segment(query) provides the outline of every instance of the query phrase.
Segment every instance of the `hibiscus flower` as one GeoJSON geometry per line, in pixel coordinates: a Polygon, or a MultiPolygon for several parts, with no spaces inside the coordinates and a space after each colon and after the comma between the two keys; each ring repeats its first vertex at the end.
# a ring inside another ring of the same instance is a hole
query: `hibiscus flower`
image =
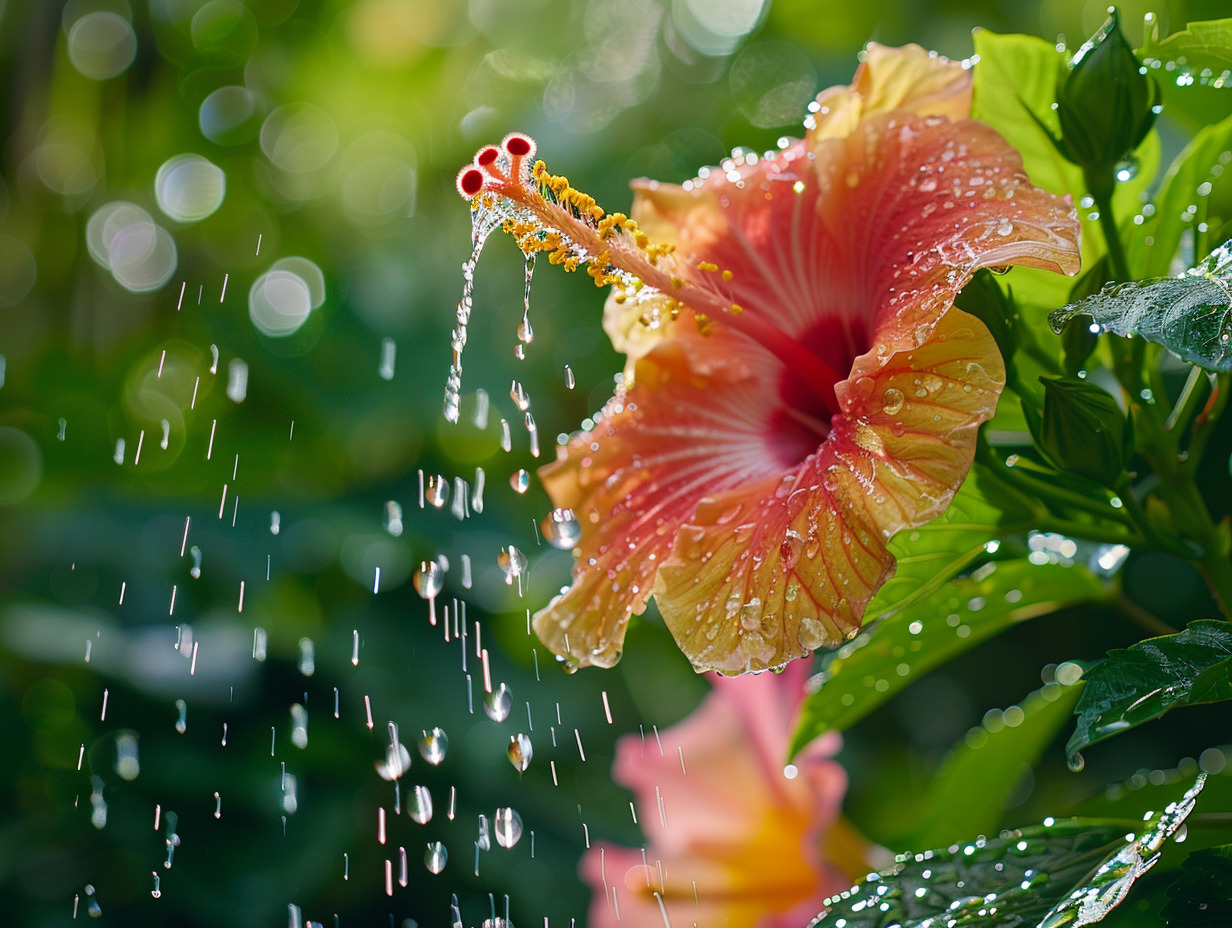
{"type": "Polygon", "coordinates": [[[691,715],[653,740],[626,735],[617,745],[614,779],[635,792],[638,821],[648,840],[644,851],[603,844],[594,845],[583,857],[580,870],[595,892],[588,921],[591,928],[662,928],[666,923],[659,899],[672,925],[718,928],[800,928],[822,909],[823,899],[849,887],[878,863],[869,856],[875,849],[839,816],[848,778],[833,756],[841,744],[837,733],[829,733],[802,751],[791,768],[783,767],[796,710],[804,695],[805,662],[797,662],[782,673],[712,678],[714,689],[691,715]]]}
{"type": "Polygon", "coordinates": [[[970,119],[971,72],[914,46],[894,50],[871,44],[851,86],[827,90],[811,105],[804,138],[772,154],[736,156],[684,185],[637,181],[632,217],[605,213],[564,179],[529,164],[535,145],[520,134],[482,150],[457,179],[485,229],[503,220],[525,251],[541,250],[570,269],[586,261],[597,284],[613,287],[604,325],[629,362],[624,382],[589,432],[577,434],[539,474],[555,506],[574,510],[581,529],[571,587],[534,617],[539,637],[570,666],[615,664],[630,615],[644,610],[651,595],[678,644],[697,669],[733,674],[775,667],[857,633],[868,601],[895,569],[886,544],[896,532],[930,521],[944,510],[972,464],[977,427],[992,415],[1005,378],[999,351],[983,324],[953,307],[953,298],[979,268],[1025,265],[1072,274],[1078,269],[1078,224],[1071,202],[1031,186],[1017,152],[990,127],[970,119]]]}

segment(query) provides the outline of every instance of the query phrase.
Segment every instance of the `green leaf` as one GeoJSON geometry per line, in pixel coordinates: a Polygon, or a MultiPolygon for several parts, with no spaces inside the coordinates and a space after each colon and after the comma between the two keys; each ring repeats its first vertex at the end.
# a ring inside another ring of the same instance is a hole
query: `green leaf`
{"type": "Polygon", "coordinates": [[[1232,170],[1227,169],[1227,153],[1232,147],[1232,115],[1201,129],[1168,169],[1149,209],[1143,208],[1143,214],[1152,213],[1139,234],[1130,237],[1126,255],[1132,271],[1140,277],[1159,277],[1170,273],[1185,230],[1195,230],[1196,224],[1205,223],[1211,232],[1217,232],[1232,215],[1232,170]]]}
{"type": "Polygon", "coordinates": [[[971,574],[940,586],[905,610],[889,615],[824,659],[821,687],[804,702],[791,749],[793,754],[824,731],[846,729],[925,673],[1016,623],[1072,605],[1108,597],[1103,585],[1085,566],[1035,565],[1024,559],[986,563],[971,574]]]}
{"type": "Polygon", "coordinates": [[[1232,68],[1232,19],[1192,22],[1182,31],[1160,40],[1158,20],[1153,17],[1139,53],[1148,67],[1155,68],[1164,63],[1174,62],[1188,69],[1197,70],[1208,68],[1218,72],[1232,68]]]}
{"type": "MultiPolygon", "coordinates": [[[[1024,35],[998,35],[982,29],[974,34],[974,48],[980,59],[974,71],[973,117],[991,125],[1021,153],[1026,171],[1032,183],[1055,194],[1071,194],[1077,204],[1087,192],[1081,169],[1067,161],[1049,137],[1060,133],[1052,107],[1057,95],[1057,79],[1066,66],[1065,56],[1053,43],[1024,35]]],[[[1066,304],[1072,282],[1061,275],[1032,268],[1015,268],[1006,276],[1028,325],[1036,318],[1028,308],[1051,310],[1066,304]]],[[[1159,164],[1158,134],[1152,130],[1134,154],[1139,168],[1132,178],[1118,185],[1112,201],[1117,218],[1127,222],[1140,205],[1140,196],[1153,179],[1159,164]]],[[[1088,209],[1078,211],[1082,222],[1081,254],[1083,267],[1091,267],[1105,252],[1104,239],[1097,220],[1090,219],[1088,209]]],[[[1041,318],[1038,323],[1043,335],[1047,334],[1041,318]]]]}
{"type": "Polygon", "coordinates": [[[1219,620],[1197,620],[1179,633],[1145,640],[1130,647],[1109,652],[1108,658],[1084,674],[1085,687],[1076,709],[1077,725],[1066,749],[1071,758],[1086,747],[1161,716],[1172,709],[1184,706],[1232,699],[1232,623],[1219,620]]]}
{"type": "Polygon", "coordinates": [[[990,834],[1000,823],[1007,799],[1017,786],[1024,768],[1033,768],[1055,734],[1070,716],[1081,688],[1050,683],[1031,694],[1018,706],[986,715],[984,724],[972,729],[946,759],[921,805],[921,818],[907,836],[893,843],[908,846],[945,846],[973,834],[990,834]]]}
{"type": "Polygon", "coordinates": [[[1045,388],[1045,399],[1039,437],[1040,445],[1058,467],[1089,478],[1106,487],[1116,487],[1132,450],[1132,434],[1116,401],[1107,391],[1093,383],[1074,377],[1060,378],[1041,378],[1045,388]]]}
{"type": "Polygon", "coordinates": [[[828,901],[830,906],[809,928],[941,928],[1061,928],[1077,928],[1100,920],[1123,899],[1135,881],[1154,865],[1165,842],[1192,811],[1205,779],[1201,777],[1182,799],[1148,818],[1127,835],[1124,822],[1093,819],[1073,819],[1003,832],[995,839],[978,838],[966,844],[899,856],[895,865],[828,901]]]}
{"type": "Polygon", "coordinates": [[[1181,874],[1168,890],[1169,900],[1162,913],[1169,928],[1226,928],[1232,924],[1232,845],[1225,845],[1194,852],[1185,860],[1181,874]]]}
{"type": "Polygon", "coordinates": [[[1101,328],[1119,335],[1137,334],[1168,349],[1183,359],[1209,370],[1226,372],[1232,370],[1232,240],[1220,246],[1197,266],[1174,278],[1159,278],[1107,286],[1099,293],[1049,314],[1049,322],[1058,333],[1076,316],[1088,316],[1101,328]]]}

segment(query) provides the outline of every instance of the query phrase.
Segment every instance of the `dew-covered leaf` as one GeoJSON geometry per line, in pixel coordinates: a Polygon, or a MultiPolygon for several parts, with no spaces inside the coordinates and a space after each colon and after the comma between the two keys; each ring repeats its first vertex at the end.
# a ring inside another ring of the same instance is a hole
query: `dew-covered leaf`
{"type": "Polygon", "coordinates": [[[989,834],[999,826],[1008,798],[1017,788],[1023,772],[1034,765],[1071,713],[1080,688],[1053,682],[1033,692],[1018,705],[985,714],[984,723],[970,730],[946,758],[921,804],[922,816],[908,834],[894,844],[929,847],[947,844],[973,834],[989,834]]]}
{"type": "Polygon", "coordinates": [[[1135,881],[1155,864],[1162,846],[1191,813],[1205,778],[1201,778],[1184,796],[1127,833],[1124,822],[1095,819],[1047,820],[1044,825],[1007,831],[992,839],[977,838],[965,844],[900,856],[894,866],[875,875],[829,901],[828,909],[810,924],[810,928],[986,928],[1077,928],[1099,921],[1124,898],[1135,881]]]}
{"type": "Polygon", "coordinates": [[[1174,278],[1161,278],[1108,285],[1099,293],[1049,314],[1049,322],[1058,333],[1076,316],[1088,316],[1102,329],[1120,335],[1135,334],[1165,347],[1183,359],[1209,370],[1226,372],[1232,369],[1232,240],[1220,246],[1195,267],[1174,278]]]}
{"type": "Polygon", "coordinates": [[[1075,711],[1077,718],[1076,730],[1067,744],[1067,753],[1072,757],[1086,747],[1154,719],[1175,708],[1232,699],[1232,623],[1219,620],[1197,620],[1179,633],[1145,640],[1125,649],[1112,650],[1107,659],[1086,672],[1084,689],[1075,711]]]}
{"type": "Polygon", "coordinates": [[[1211,928],[1232,925],[1232,844],[1197,851],[1189,855],[1183,865],[1181,874],[1168,890],[1169,900],[1162,913],[1169,928],[1211,928]]]}
{"type": "MultiPolygon", "coordinates": [[[[1207,76],[1215,79],[1232,67],[1232,19],[1191,22],[1181,31],[1160,39],[1158,18],[1154,18],[1144,38],[1144,43],[1138,54],[1150,68],[1156,62],[1177,64],[1188,74],[1208,69],[1213,73],[1207,76]]],[[[1222,86],[1232,87],[1232,82],[1225,76],[1222,86]]]]}
{"type": "Polygon", "coordinates": [[[917,602],[910,609],[890,615],[823,659],[820,689],[806,697],[791,747],[793,753],[827,730],[844,730],[929,671],[1014,624],[1079,603],[1102,599],[1108,595],[1099,579],[1085,565],[1033,564],[1026,558],[986,563],[969,575],[954,579],[917,602]]]}

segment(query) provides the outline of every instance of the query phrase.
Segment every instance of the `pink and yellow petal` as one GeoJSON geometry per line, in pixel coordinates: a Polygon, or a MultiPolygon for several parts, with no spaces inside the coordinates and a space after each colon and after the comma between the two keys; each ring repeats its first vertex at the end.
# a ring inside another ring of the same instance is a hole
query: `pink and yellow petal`
{"type": "Polygon", "coordinates": [[[981,322],[954,308],[942,316],[924,345],[892,355],[868,375],[840,384],[837,392],[851,430],[842,453],[847,467],[869,488],[869,504],[873,516],[886,535],[930,521],[942,513],[972,465],[978,426],[992,416],[1005,381],[1004,366],[994,339],[981,322]]]}
{"type": "MultiPolygon", "coordinates": [[[[853,365],[852,377],[861,375],[897,351],[912,349],[928,339],[932,328],[977,268],[1020,264],[1071,274],[1078,268],[1078,223],[1071,203],[1031,186],[1022,168],[1020,156],[993,129],[972,121],[955,122],[896,115],[867,120],[850,138],[827,143],[819,150],[816,165],[823,222],[840,251],[833,259],[852,269],[872,337],[872,348],[853,365]]],[[[849,306],[847,312],[861,313],[861,306],[849,306]]]]}
{"type": "Polygon", "coordinates": [[[922,346],[894,354],[869,375],[838,385],[844,415],[835,417],[824,445],[792,472],[702,499],[655,579],[655,594],[661,613],[682,650],[698,668],[730,674],[778,666],[820,647],[836,645],[860,627],[866,605],[895,567],[886,543],[897,530],[922,524],[943,512],[973,462],[977,426],[993,414],[1005,373],[994,341],[982,324],[956,309],[945,314],[922,346]]]}
{"type": "Polygon", "coordinates": [[[973,81],[971,72],[959,62],[953,62],[913,44],[896,48],[869,42],[864,58],[850,87],[834,87],[822,92],[817,98],[818,110],[813,118],[814,126],[808,134],[809,141],[842,137],[851,133],[863,118],[893,111],[911,112],[923,116],[940,115],[954,120],[966,118],[970,114],[973,81]]]}
{"type": "Polygon", "coordinates": [[[680,533],[680,539],[656,578],[655,597],[665,621],[682,650],[697,668],[732,674],[774,668],[821,647],[839,644],[859,629],[865,604],[894,568],[883,537],[870,513],[857,475],[846,469],[829,441],[791,474],[706,498],[680,533]]]}
{"type": "Polygon", "coordinates": [[[535,616],[534,626],[541,639],[553,652],[578,665],[610,666],[618,660],[629,615],[643,611],[656,572],[699,499],[716,488],[736,487],[768,468],[758,429],[760,410],[744,395],[722,388],[726,377],[749,379],[740,344],[729,338],[703,339],[695,333],[666,342],[637,364],[637,382],[608,403],[603,418],[593,431],[575,436],[558,461],[539,471],[545,487],[556,505],[573,509],[583,531],[575,552],[574,585],[535,616]],[[704,361],[696,358],[698,341],[705,344],[704,361]]]}

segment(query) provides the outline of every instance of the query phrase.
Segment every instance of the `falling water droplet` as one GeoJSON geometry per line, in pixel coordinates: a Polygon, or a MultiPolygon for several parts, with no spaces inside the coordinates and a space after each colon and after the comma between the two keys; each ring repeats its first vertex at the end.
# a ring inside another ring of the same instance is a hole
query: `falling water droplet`
{"type": "Polygon", "coordinates": [[[440,874],[445,867],[448,855],[446,847],[440,842],[428,842],[424,858],[425,865],[430,872],[434,874],[440,874]]]}
{"type": "Polygon", "coordinates": [[[385,528],[389,535],[396,537],[400,537],[403,531],[402,509],[399,503],[391,500],[386,503],[385,510],[385,528]]]}
{"type": "Polygon", "coordinates": [[[524,412],[529,409],[530,403],[529,397],[521,383],[515,380],[511,382],[510,395],[518,409],[524,412]]]}
{"type": "Polygon", "coordinates": [[[489,825],[487,816],[483,814],[479,814],[478,819],[478,834],[476,842],[477,850],[490,851],[491,843],[489,825]]]}
{"type": "Polygon", "coordinates": [[[570,550],[577,545],[581,537],[581,527],[572,509],[562,508],[553,509],[542,521],[541,530],[544,537],[553,547],[564,550],[570,550]]]}
{"type": "Polygon", "coordinates": [[[527,470],[520,469],[511,475],[509,481],[512,488],[519,494],[524,494],[528,489],[530,485],[530,476],[527,470]]]}
{"type": "Polygon", "coordinates": [[[85,890],[87,897],[87,912],[90,917],[101,917],[102,911],[95,894],[95,889],[93,885],[87,883],[85,890]]]}
{"type": "Polygon", "coordinates": [[[564,365],[564,378],[567,389],[572,390],[575,388],[575,377],[570,365],[564,365]]]}
{"type": "Polygon", "coordinates": [[[497,842],[502,848],[511,848],[516,845],[523,833],[523,823],[520,814],[508,806],[497,809],[494,822],[494,830],[497,842]]]}
{"type": "Polygon", "coordinates": [[[435,766],[440,764],[444,760],[448,747],[448,738],[443,729],[435,727],[429,731],[424,731],[418,745],[421,756],[429,763],[435,766]]]}
{"type": "Polygon", "coordinates": [[[381,352],[378,373],[381,378],[386,381],[391,381],[395,375],[396,353],[396,342],[391,337],[382,339],[381,352]]]}
{"type": "Polygon", "coordinates": [[[176,698],[175,703],[178,713],[178,717],[175,726],[176,731],[182,734],[186,732],[187,725],[186,721],[187,707],[185,700],[176,698]]]}
{"type": "Polygon", "coordinates": [[[408,815],[415,822],[422,825],[429,823],[433,816],[433,802],[428,787],[423,785],[416,785],[408,797],[408,815]]]}
{"type": "Polygon", "coordinates": [[[483,704],[485,712],[493,721],[502,722],[507,718],[511,710],[512,702],[512,692],[504,683],[500,683],[494,691],[485,694],[483,698],[483,704]]]}
{"type": "Polygon", "coordinates": [[[529,766],[533,756],[533,747],[530,737],[523,733],[519,733],[511,737],[507,752],[510,763],[520,772],[524,772],[529,766]]]}
{"type": "Polygon", "coordinates": [[[502,548],[498,558],[498,564],[505,576],[507,585],[511,584],[525,573],[528,563],[526,556],[516,547],[511,545],[507,548],[502,548]]]}
{"type": "Polygon", "coordinates": [[[234,402],[241,403],[246,399],[249,369],[247,363],[236,357],[228,364],[228,383],[226,389],[226,395],[234,402]]]}
{"type": "Polygon", "coordinates": [[[423,561],[413,575],[412,581],[415,591],[424,599],[430,599],[439,595],[443,587],[444,575],[438,561],[423,561]]]}
{"type": "Polygon", "coordinates": [[[448,502],[450,491],[450,482],[448,478],[440,474],[428,477],[425,498],[435,508],[441,508],[448,502]]]}

